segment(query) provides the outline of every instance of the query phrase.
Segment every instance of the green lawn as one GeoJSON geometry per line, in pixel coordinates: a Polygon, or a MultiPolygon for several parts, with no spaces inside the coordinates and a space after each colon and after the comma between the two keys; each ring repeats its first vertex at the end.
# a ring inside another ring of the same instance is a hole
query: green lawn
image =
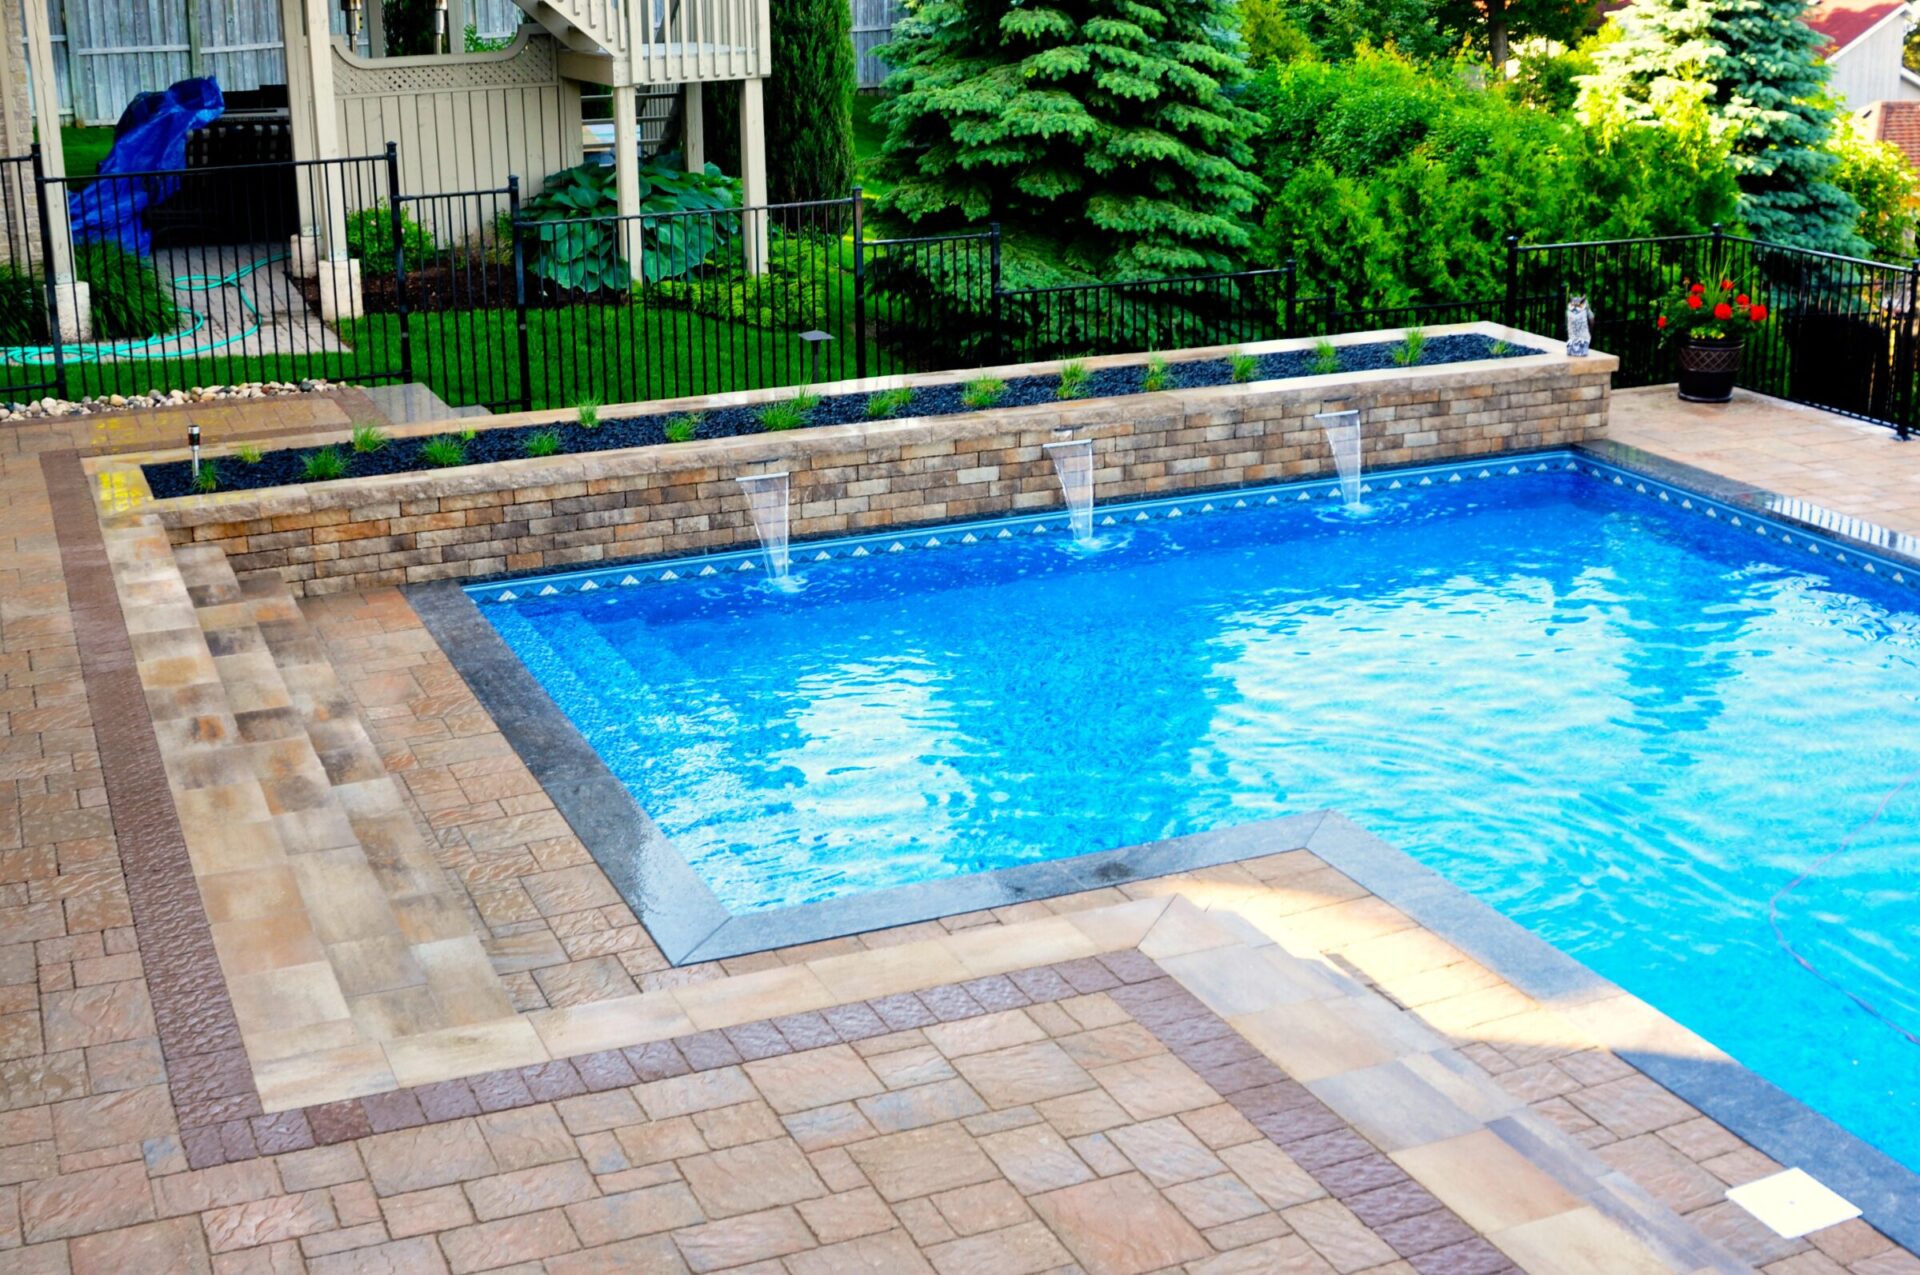
{"type": "Polygon", "coordinates": [[[853,104],[853,124],[856,166],[856,180],[869,195],[884,197],[891,189],[891,184],[877,177],[874,170],[887,131],[873,118],[875,109],[884,99],[878,95],[861,93],[855,96],[853,104]]]}
{"type": "Polygon", "coordinates": [[[60,131],[67,172],[70,176],[86,176],[94,174],[110,149],[113,141],[113,129],[109,127],[86,127],[64,126],[60,131]]]}

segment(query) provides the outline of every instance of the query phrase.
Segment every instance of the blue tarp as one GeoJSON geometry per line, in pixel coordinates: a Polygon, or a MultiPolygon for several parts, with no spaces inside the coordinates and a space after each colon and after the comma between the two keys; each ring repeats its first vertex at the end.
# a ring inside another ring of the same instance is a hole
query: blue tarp
{"type": "MultiPolygon", "coordinates": [[[[224,98],[214,78],[198,78],[179,81],[165,91],[139,94],[127,107],[115,128],[115,142],[97,171],[104,179],[116,174],[146,174],[184,169],[188,134],[209,124],[224,112],[224,98]]],[[[152,243],[145,221],[145,212],[169,198],[179,187],[177,178],[135,176],[93,181],[69,197],[69,213],[75,242],[115,242],[130,252],[146,256],[152,243]]]]}

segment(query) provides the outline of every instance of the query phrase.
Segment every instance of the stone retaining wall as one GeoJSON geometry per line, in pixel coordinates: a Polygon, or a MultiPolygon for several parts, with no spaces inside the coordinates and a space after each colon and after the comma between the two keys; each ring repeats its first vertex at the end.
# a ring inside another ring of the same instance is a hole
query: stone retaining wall
{"type": "MultiPolygon", "coordinates": [[[[1369,468],[1573,444],[1604,432],[1613,357],[1549,355],[1196,389],[912,420],[842,426],[153,502],[174,543],[218,543],[239,572],[276,569],[297,593],[316,594],[716,550],[753,542],[751,521],[735,476],[781,469],[790,472],[795,539],[1056,507],[1061,493],[1041,446],[1062,430],[1095,440],[1096,492],[1101,501],[1314,476],[1331,471],[1331,455],[1313,414],[1334,408],[1361,408],[1369,468]]],[[[145,493],[136,456],[97,459],[104,489],[145,493]]],[[[780,391],[677,402],[670,411],[782,397],[780,391]]],[[[1481,331],[1541,347],[1551,343],[1487,324],[1446,330],[1481,331]]],[[[866,381],[861,388],[967,379],[971,375],[866,381]]],[[[1000,370],[1010,376],[1054,371],[1049,364],[1000,370]]],[[[1300,346],[1291,341],[1244,347],[1252,353],[1300,346]]],[[[1344,344],[1383,339],[1377,332],[1341,338],[1344,344]]],[[[1221,351],[1192,351],[1174,360],[1219,357],[1221,351]]]]}

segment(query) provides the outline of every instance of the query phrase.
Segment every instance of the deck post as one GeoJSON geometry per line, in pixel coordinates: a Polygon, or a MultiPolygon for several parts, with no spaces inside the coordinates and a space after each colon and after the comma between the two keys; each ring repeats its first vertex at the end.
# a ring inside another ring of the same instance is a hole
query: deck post
{"type": "Polygon", "coordinates": [[[756,76],[741,82],[740,139],[742,201],[747,223],[743,228],[749,272],[756,274],[765,273],[768,253],[768,232],[766,207],[768,203],[768,179],[765,137],[764,80],[756,76]]]}
{"type": "Polygon", "coordinates": [[[612,86],[612,110],[615,144],[614,149],[619,240],[621,252],[628,265],[631,279],[636,282],[643,280],[642,243],[637,219],[639,212],[639,165],[637,92],[634,84],[612,86]]]}
{"type": "Polygon", "coordinates": [[[337,160],[341,158],[334,92],[331,10],[327,0],[282,0],[283,35],[286,47],[292,134],[296,161],[309,161],[296,172],[296,187],[299,193],[301,228],[289,249],[295,275],[319,278],[322,318],[328,321],[359,317],[363,311],[359,263],[349,257],[346,239],[346,183],[337,160]]]}
{"type": "Polygon", "coordinates": [[[54,283],[55,307],[54,321],[63,341],[84,342],[91,337],[90,285],[74,278],[72,241],[56,74],[53,61],[50,22],[46,4],[29,0],[23,5],[29,82],[38,134],[43,140],[40,171],[49,193],[44,205],[47,222],[42,240],[47,258],[44,266],[54,283]]]}
{"type": "Polygon", "coordinates": [[[705,146],[703,85],[698,80],[682,85],[683,145],[684,170],[693,173],[704,173],[706,161],[705,146]]]}

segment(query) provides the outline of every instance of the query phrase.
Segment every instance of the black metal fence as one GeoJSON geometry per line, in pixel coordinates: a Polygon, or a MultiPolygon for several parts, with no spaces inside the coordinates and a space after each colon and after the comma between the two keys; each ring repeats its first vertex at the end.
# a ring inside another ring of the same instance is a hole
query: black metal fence
{"type": "Polygon", "coordinates": [[[1278,268],[1182,278],[1026,288],[1004,286],[1000,229],[906,238],[869,235],[864,197],[764,207],[581,216],[523,202],[518,180],[495,190],[406,193],[395,147],[379,156],[48,179],[35,152],[0,163],[0,400],[141,393],[260,381],[427,382],[448,404],[505,410],[689,396],[887,374],[1140,351],[1248,344],[1275,338],[1498,318],[1525,331],[1559,333],[1570,293],[1588,295],[1597,346],[1621,357],[1620,386],[1670,381],[1674,355],[1652,322],[1657,303],[1686,277],[1730,276],[1766,299],[1773,315],[1749,336],[1741,386],[1900,428],[1920,425],[1920,267],[1844,258],[1714,232],[1654,239],[1533,245],[1510,240],[1501,295],[1394,303],[1314,292],[1290,260],[1278,268]]]}

